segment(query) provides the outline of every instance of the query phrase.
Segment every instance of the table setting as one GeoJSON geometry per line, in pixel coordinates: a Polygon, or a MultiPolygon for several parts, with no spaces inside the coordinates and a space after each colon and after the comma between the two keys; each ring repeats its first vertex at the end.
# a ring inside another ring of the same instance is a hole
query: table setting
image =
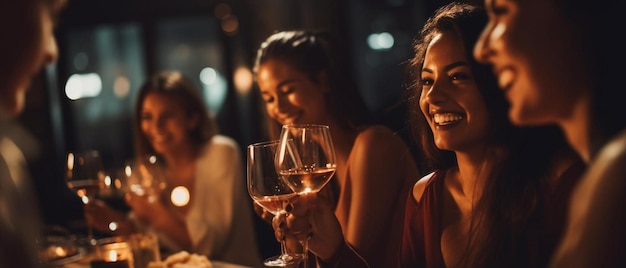
{"type": "MultiPolygon", "coordinates": [[[[246,268],[243,266],[209,259],[205,256],[183,251],[178,252],[165,256],[161,251],[157,235],[152,232],[141,232],[128,235],[115,235],[115,231],[120,226],[115,222],[111,222],[108,227],[112,234],[95,232],[89,223],[84,225],[86,233],[82,232],[74,232],[59,226],[52,226],[44,230],[44,235],[40,242],[40,259],[44,267],[55,268],[168,268],[177,267],[200,268],[246,268]]],[[[129,207],[125,205],[124,196],[128,191],[138,195],[155,196],[165,187],[160,166],[155,157],[145,157],[144,161],[127,163],[121,168],[106,170],[100,153],[94,150],[80,152],[70,152],[66,154],[65,180],[67,187],[73,191],[85,205],[96,200],[103,201],[125,211],[129,211],[129,207]]]]}
{"type": "Polygon", "coordinates": [[[244,266],[216,260],[209,260],[206,256],[182,251],[161,258],[157,236],[153,234],[143,234],[139,233],[128,236],[116,236],[94,239],[93,243],[91,238],[71,235],[63,236],[56,235],[46,236],[41,243],[40,257],[44,267],[51,268],[176,268],[180,267],[191,268],[251,268],[244,266]]]}

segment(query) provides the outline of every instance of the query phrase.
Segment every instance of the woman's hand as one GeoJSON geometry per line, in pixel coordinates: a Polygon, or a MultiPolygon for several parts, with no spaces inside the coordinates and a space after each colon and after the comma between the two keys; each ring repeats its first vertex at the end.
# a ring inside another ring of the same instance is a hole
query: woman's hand
{"type": "Polygon", "coordinates": [[[155,195],[138,195],[134,193],[126,193],[125,198],[127,203],[131,208],[136,218],[146,224],[150,225],[159,217],[168,216],[167,212],[165,207],[161,201],[159,196],[155,195]]]}
{"type": "Polygon", "coordinates": [[[264,221],[269,224],[272,224],[272,221],[274,217],[274,215],[259,205],[255,202],[253,202],[253,207],[256,214],[264,221]]]}
{"type": "Polygon", "coordinates": [[[275,233],[276,239],[285,239],[290,244],[294,243],[289,241],[302,241],[305,239],[309,239],[308,245],[311,252],[312,252],[324,261],[329,259],[335,255],[335,254],[345,242],[340,225],[330,204],[323,198],[319,198],[315,192],[310,194],[301,195],[294,199],[287,209],[287,213],[276,216],[272,223],[275,233]]]}

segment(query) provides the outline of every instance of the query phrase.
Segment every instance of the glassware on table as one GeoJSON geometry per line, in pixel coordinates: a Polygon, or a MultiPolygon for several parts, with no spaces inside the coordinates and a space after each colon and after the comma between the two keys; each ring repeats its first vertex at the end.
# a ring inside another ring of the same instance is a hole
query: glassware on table
{"type": "MultiPolygon", "coordinates": [[[[103,162],[99,152],[94,150],[83,152],[68,152],[66,159],[66,169],[65,180],[68,188],[75,192],[84,204],[88,203],[97,196],[103,185],[105,175],[104,171],[103,162]]],[[[95,243],[92,227],[87,223],[88,240],[91,244],[95,243]]]]}
{"type": "Polygon", "coordinates": [[[90,268],[110,268],[114,267],[125,268],[135,268],[134,262],[134,258],[131,243],[126,237],[116,236],[114,237],[110,237],[99,239],[96,242],[94,246],[94,255],[90,263],[90,268]]]}
{"type": "Polygon", "coordinates": [[[104,201],[107,205],[116,210],[124,212],[129,212],[130,208],[125,200],[125,195],[128,189],[128,181],[123,167],[119,168],[109,169],[111,170],[106,171],[102,185],[97,196],[97,199],[104,201]]]}
{"type": "MultiPolygon", "coordinates": [[[[278,146],[278,141],[271,141],[252,144],[247,147],[247,181],[248,191],[254,202],[262,207],[275,216],[285,212],[285,207],[295,195],[295,194],[280,178],[276,171],[274,160],[275,160],[275,153],[278,146]]],[[[283,267],[290,266],[295,267],[300,261],[303,255],[287,252],[284,240],[281,240],[281,254],[264,260],[265,267],[283,267]]]]}
{"type": "Polygon", "coordinates": [[[162,190],[166,189],[166,182],[164,172],[164,168],[160,160],[155,155],[147,155],[125,165],[123,172],[127,182],[127,191],[140,196],[147,195],[150,201],[155,201],[162,190]]]}
{"type": "Polygon", "coordinates": [[[133,234],[128,237],[128,241],[131,245],[134,262],[134,267],[139,268],[149,267],[151,262],[161,262],[161,258],[160,253],[158,237],[155,233],[148,232],[144,233],[137,233],[133,234]]]}
{"type": "MultiPolygon", "coordinates": [[[[283,125],[280,136],[278,150],[275,156],[275,161],[276,169],[283,181],[295,192],[300,195],[319,192],[330,180],[336,171],[336,162],[333,142],[331,138],[329,126],[324,125],[304,124],[291,124],[289,125],[283,125]]],[[[308,266],[307,254],[308,250],[308,240],[301,241],[304,250],[303,261],[305,268],[308,266]]]]}

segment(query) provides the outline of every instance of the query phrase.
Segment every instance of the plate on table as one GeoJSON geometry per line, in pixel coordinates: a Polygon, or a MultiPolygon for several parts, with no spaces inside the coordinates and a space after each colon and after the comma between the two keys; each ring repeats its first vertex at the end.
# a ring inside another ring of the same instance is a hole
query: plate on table
{"type": "Polygon", "coordinates": [[[40,251],[40,260],[45,267],[51,267],[60,266],[81,260],[87,255],[87,249],[76,244],[73,239],[68,237],[56,236],[46,236],[43,240],[40,251]]]}

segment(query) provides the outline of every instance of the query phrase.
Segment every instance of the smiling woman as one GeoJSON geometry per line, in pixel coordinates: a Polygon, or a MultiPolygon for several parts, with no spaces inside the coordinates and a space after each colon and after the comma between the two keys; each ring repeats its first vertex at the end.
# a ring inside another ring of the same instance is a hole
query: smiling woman
{"type": "Polygon", "coordinates": [[[422,150],[428,163],[435,171],[419,180],[413,187],[413,195],[407,199],[401,258],[402,267],[542,267],[546,265],[563,229],[564,216],[563,211],[573,184],[579,179],[583,163],[567,146],[560,132],[555,128],[520,128],[513,126],[506,115],[507,105],[503,92],[498,89],[495,77],[488,66],[479,64],[472,56],[472,48],[487,20],[486,12],[479,7],[463,4],[453,3],[438,10],[425,24],[417,38],[414,46],[415,56],[411,61],[410,70],[414,76],[411,121],[416,138],[421,139],[422,150]]]}
{"type": "Polygon", "coordinates": [[[556,124],[563,130],[570,144],[588,164],[588,168],[571,199],[567,230],[550,267],[626,267],[626,228],[626,215],[623,208],[626,198],[624,191],[626,187],[626,121],[623,115],[623,93],[624,85],[622,77],[626,70],[624,62],[626,45],[623,38],[616,38],[624,26],[623,8],[624,2],[616,0],[596,1],[577,0],[567,1],[552,0],[496,1],[485,1],[490,20],[475,47],[475,57],[483,62],[491,64],[509,98],[511,106],[508,113],[512,121],[520,125],[556,124]]]}
{"type": "Polygon", "coordinates": [[[272,35],[265,40],[258,50],[254,69],[257,84],[270,120],[270,131],[280,131],[280,124],[317,124],[328,125],[336,151],[337,169],[332,179],[320,192],[333,207],[347,241],[358,250],[373,267],[394,267],[399,243],[403,199],[408,193],[408,188],[420,175],[411,153],[401,137],[384,126],[375,124],[357,89],[349,82],[345,56],[338,51],[339,46],[330,34],[322,32],[284,31],[272,35]]]}
{"type": "Polygon", "coordinates": [[[155,75],[142,86],[138,94],[135,110],[135,118],[136,156],[155,155],[164,163],[164,173],[167,186],[155,200],[151,200],[146,196],[127,194],[127,201],[132,209],[132,218],[112,210],[100,202],[87,207],[86,211],[95,227],[102,231],[108,231],[108,223],[112,221],[121,222],[126,228],[118,228],[114,234],[120,235],[138,231],[154,231],[159,237],[159,242],[170,254],[182,250],[207,256],[212,260],[221,260],[248,266],[258,267],[260,263],[252,212],[244,183],[242,160],[237,143],[233,139],[219,134],[214,122],[201,99],[197,88],[184,76],[179,72],[163,72],[155,75]]]}

